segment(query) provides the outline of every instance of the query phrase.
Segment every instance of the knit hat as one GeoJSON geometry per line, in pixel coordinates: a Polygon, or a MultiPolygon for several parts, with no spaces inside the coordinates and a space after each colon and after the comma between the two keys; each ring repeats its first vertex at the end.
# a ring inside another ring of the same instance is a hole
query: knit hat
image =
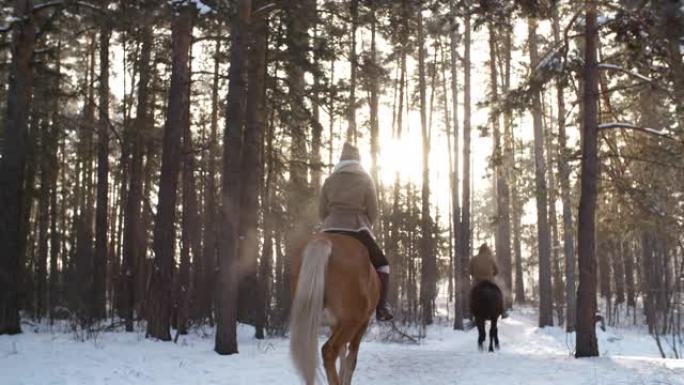
{"type": "Polygon", "coordinates": [[[479,255],[485,255],[492,256],[492,253],[487,243],[485,243],[481,245],[479,249],[479,255]]]}
{"type": "Polygon", "coordinates": [[[340,161],[352,160],[356,161],[360,161],[360,159],[359,150],[354,146],[348,142],[345,142],[343,148],[340,158],[340,161]]]}

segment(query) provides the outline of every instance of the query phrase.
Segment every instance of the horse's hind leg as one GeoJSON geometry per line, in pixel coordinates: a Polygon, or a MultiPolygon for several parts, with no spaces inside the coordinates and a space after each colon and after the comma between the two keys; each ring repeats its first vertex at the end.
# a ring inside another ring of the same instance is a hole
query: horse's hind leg
{"type": "Polygon", "coordinates": [[[349,345],[349,349],[346,358],[341,363],[341,372],[340,370],[341,384],[344,385],[351,385],[351,381],[353,373],[356,367],[359,348],[361,340],[368,326],[368,321],[360,327],[352,339],[349,345]]]}
{"type": "Polygon", "coordinates": [[[499,317],[496,317],[491,320],[490,333],[489,332],[490,339],[489,352],[493,352],[494,350],[494,346],[498,351],[499,347],[498,332],[497,322],[497,318],[499,317]]]}
{"type": "Polygon", "coordinates": [[[322,346],[322,353],[324,365],[329,385],[341,385],[336,366],[337,357],[344,358],[339,355],[353,335],[354,329],[352,326],[350,329],[349,324],[339,323],[333,328],[333,333],[326,343],[322,346]]]}
{"type": "Polygon", "coordinates": [[[497,319],[494,320],[495,327],[494,338],[495,343],[495,347],[498,351],[500,348],[500,347],[498,335],[498,328],[497,319]]]}
{"type": "Polygon", "coordinates": [[[485,320],[480,318],[476,318],[476,323],[478,331],[478,346],[479,350],[483,350],[483,344],[486,338],[485,324],[485,320]]]}

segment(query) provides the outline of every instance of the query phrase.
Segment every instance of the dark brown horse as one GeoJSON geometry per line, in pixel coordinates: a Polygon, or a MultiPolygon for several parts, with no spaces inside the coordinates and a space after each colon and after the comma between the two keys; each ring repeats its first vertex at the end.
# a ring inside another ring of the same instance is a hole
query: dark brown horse
{"type": "Polygon", "coordinates": [[[322,321],[330,327],[332,334],[322,348],[322,355],[329,385],[350,385],[353,372],[355,368],[360,343],[379,299],[380,283],[377,274],[370,263],[367,249],[359,241],[346,235],[321,233],[312,237],[301,251],[293,255],[292,264],[293,300],[290,319],[290,352],[296,369],[307,385],[314,385],[319,361],[318,345],[319,327],[322,321]],[[339,374],[336,368],[337,358],[341,360],[339,374]]]}
{"type": "Polygon", "coordinates": [[[486,338],[485,323],[488,319],[491,322],[489,334],[490,339],[489,346],[489,352],[493,352],[494,348],[499,349],[498,331],[497,322],[504,309],[502,292],[496,284],[488,280],[483,280],[474,285],[470,292],[470,305],[471,313],[475,320],[475,324],[478,329],[478,348],[483,351],[483,344],[486,338]]]}

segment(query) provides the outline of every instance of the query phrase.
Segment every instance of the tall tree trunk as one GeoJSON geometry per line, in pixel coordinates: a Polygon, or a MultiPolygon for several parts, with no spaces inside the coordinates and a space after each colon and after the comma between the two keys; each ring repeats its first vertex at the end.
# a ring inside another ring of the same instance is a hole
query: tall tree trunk
{"type": "MultiPolygon", "coordinates": [[[[150,89],[151,65],[151,54],[153,39],[151,26],[147,25],[141,28],[141,53],[138,64],[139,70],[138,92],[136,112],[136,117],[130,135],[130,149],[131,157],[129,170],[124,168],[124,174],[129,171],[129,178],[123,177],[122,190],[128,178],[128,187],[125,201],[122,267],[121,268],[121,305],[126,331],[133,331],[134,312],[136,291],[135,286],[137,271],[136,265],[144,256],[139,255],[144,236],[141,220],[141,209],[143,193],[142,172],[144,138],[148,133],[150,89]]],[[[129,152],[126,148],[121,152],[129,152]]]]}
{"type": "Polygon", "coordinates": [[[109,208],[108,193],[109,164],[108,159],[109,153],[109,45],[111,30],[107,21],[103,21],[100,30],[100,45],[99,50],[100,64],[98,141],[97,158],[98,156],[97,183],[96,224],[95,235],[94,286],[92,290],[92,314],[95,318],[100,319],[105,317],[106,295],[107,251],[107,212],[109,208]]]}
{"type": "Polygon", "coordinates": [[[598,173],[598,111],[597,107],[598,81],[597,47],[598,41],[597,13],[595,0],[586,0],[585,33],[585,57],[583,75],[584,92],[583,99],[583,122],[581,176],[581,191],[578,218],[578,247],[579,281],[577,301],[576,338],[576,357],[598,356],[598,347],[595,328],[596,296],[595,219],[598,173]]]}
{"type": "MultiPolygon", "coordinates": [[[[61,251],[60,242],[60,235],[57,229],[59,220],[58,211],[57,194],[59,170],[60,163],[58,159],[59,135],[60,127],[58,123],[59,97],[53,95],[52,117],[51,121],[50,156],[50,190],[49,195],[50,215],[50,271],[49,275],[47,304],[50,321],[52,322],[53,318],[55,305],[58,301],[59,296],[58,291],[59,276],[58,269],[58,260],[61,251]]],[[[52,91],[56,95],[60,91],[61,61],[61,42],[58,42],[56,56],[55,78],[52,83],[52,91]]]]}
{"type": "Polygon", "coordinates": [[[177,276],[174,282],[174,288],[173,297],[174,305],[173,312],[175,315],[173,322],[179,334],[186,335],[189,316],[189,296],[191,295],[190,276],[190,269],[191,237],[190,233],[193,204],[191,201],[192,192],[189,192],[195,188],[194,184],[193,171],[191,167],[193,163],[189,158],[193,157],[192,150],[187,151],[189,146],[191,149],[190,134],[190,129],[185,129],[183,136],[183,156],[182,179],[182,206],[181,229],[181,239],[180,262],[177,276]]]}
{"type": "MultiPolygon", "coordinates": [[[[286,255],[291,255],[298,243],[302,241],[309,231],[312,219],[306,209],[309,204],[311,198],[307,175],[306,162],[308,158],[306,151],[306,140],[307,114],[304,101],[305,91],[305,71],[297,62],[303,56],[308,56],[310,51],[309,32],[314,9],[312,1],[289,2],[286,8],[287,52],[288,59],[285,63],[284,68],[289,84],[289,97],[293,118],[289,126],[291,141],[290,148],[289,171],[290,176],[286,190],[286,204],[291,224],[287,227],[286,242],[286,255]]],[[[285,272],[283,278],[283,289],[285,293],[290,293],[291,282],[289,282],[290,270],[289,261],[287,257],[283,262],[285,272]]],[[[289,300],[280,307],[279,322],[284,325],[289,311],[289,300]]]]}
{"type": "MultiPolygon", "coordinates": [[[[566,331],[571,332],[575,331],[576,311],[576,296],[575,265],[576,265],[571,195],[570,178],[569,155],[570,151],[567,147],[567,141],[565,115],[566,113],[564,91],[565,83],[562,79],[556,82],[558,113],[558,133],[559,141],[558,166],[561,191],[563,230],[563,249],[565,260],[565,291],[566,313],[566,331]]],[[[560,31],[558,10],[554,7],[553,20],[554,43],[560,43],[560,31]]]]}
{"type": "MultiPolygon", "coordinates": [[[[624,261],[623,257],[624,251],[623,247],[624,243],[619,237],[615,244],[615,248],[616,252],[613,256],[613,266],[612,268],[614,272],[613,277],[616,297],[615,302],[616,310],[617,307],[625,302],[625,276],[624,261]]],[[[619,314],[617,314],[619,318],[619,314]]]]}
{"type": "Polygon", "coordinates": [[[0,242],[5,254],[0,260],[0,334],[12,334],[21,333],[18,297],[22,268],[21,240],[23,236],[21,230],[21,223],[24,213],[22,209],[24,199],[22,187],[24,183],[24,171],[27,153],[28,119],[31,102],[31,93],[33,76],[31,63],[35,44],[36,26],[33,16],[32,0],[14,0],[14,15],[22,21],[14,24],[11,47],[12,55],[6,115],[3,130],[3,156],[0,162],[0,208],[0,242]]]}
{"type": "MultiPolygon", "coordinates": [[[[259,243],[258,225],[260,185],[262,174],[262,163],[261,144],[263,140],[263,127],[266,65],[266,57],[268,37],[267,25],[263,18],[259,18],[251,22],[251,47],[248,60],[249,64],[247,72],[248,82],[244,142],[242,152],[241,175],[242,185],[240,213],[240,270],[242,274],[240,288],[240,304],[247,312],[247,317],[256,328],[255,332],[258,339],[264,339],[265,319],[259,317],[265,301],[259,289],[257,273],[258,265],[259,243]],[[244,293],[253,293],[248,296],[244,293]]],[[[260,2],[256,1],[257,7],[260,2]]]]}
{"type": "Polygon", "coordinates": [[[80,176],[77,175],[80,192],[77,201],[77,212],[75,219],[76,246],[75,251],[75,277],[71,280],[72,292],[77,316],[82,325],[87,325],[93,321],[91,308],[93,283],[93,245],[93,210],[94,202],[92,173],[93,167],[93,136],[96,125],[95,118],[94,84],[95,70],[96,37],[94,33],[89,36],[87,68],[84,80],[85,96],[77,148],[77,161],[80,166],[80,176]]]}
{"type": "MultiPolygon", "coordinates": [[[[194,294],[195,287],[191,284],[190,269],[190,253],[191,251],[193,264],[201,260],[202,256],[201,237],[201,222],[199,208],[197,186],[195,180],[195,162],[193,141],[190,126],[190,114],[186,113],[187,122],[183,131],[183,151],[182,188],[183,204],[181,264],[179,271],[178,284],[179,292],[176,296],[177,306],[177,328],[180,334],[187,334],[187,324],[190,314],[190,301],[194,294]]],[[[192,95],[192,82],[188,82],[189,95],[192,95]]],[[[192,69],[191,62],[188,68],[191,77],[192,69]]]]}
{"type": "MultiPolygon", "coordinates": [[[[507,216],[504,212],[504,217],[508,216],[508,233],[506,237],[508,240],[508,254],[506,264],[507,272],[504,277],[508,289],[506,305],[511,308],[513,301],[513,279],[512,275],[513,265],[513,260],[511,252],[511,225],[514,227],[513,232],[513,250],[515,251],[516,262],[521,258],[520,245],[520,233],[516,233],[515,224],[517,214],[515,213],[517,201],[517,192],[515,184],[514,167],[515,163],[514,158],[513,127],[513,113],[511,109],[505,109],[504,114],[503,155],[503,177],[506,182],[505,187],[505,193],[501,193],[504,201],[503,206],[508,211],[507,216]]],[[[504,50],[503,54],[504,68],[503,67],[504,75],[502,88],[505,95],[510,91],[511,75],[512,32],[510,27],[505,27],[504,36],[504,50]]],[[[522,290],[522,271],[520,271],[520,286],[517,281],[518,275],[518,269],[516,264],[516,291],[519,286],[522,290]]],[[[524,302],[524,289],[521,298],[524,302]]]]}
{"type": "Polygon", "coordinates": [[[658,29],[664,36],[666,42],[669,59],[669,65],[671,68],[674,80],[674,96],[678,122],[680,129],[684,127],[684,59],[682,56],[682,30],[684,27],[684,16],[682,16],[681,5],[681,1],[660,1],[658,2],[652,2],[661,16],[662,22],[658,29]]]}
{"type": "Polygon", "coordinates": [[[154,234],[154,258],[146,307],[147,329],[148,336],[166,341],[170,340],[170,319],[173,301],[172,296],[173,291],[172,282],[174,270],[175,227],[177,189],[181,155],[181,139],[186,126],[189,122],[189,74],[188,67],[190,58],[189,51],[192,39],[194,6],[185,6],[175,11],[172,22],[172,68],[165,127],[162,145],[162,158],[159,188],[159,199],[154,234]]]}
{"type": "MultiPolygon", "coordinates": [[[[403,124],[406,81],[406,66],[408,35],[408,22],[406,0],[402,0],[403,19],[402,28],[400,32],[401,56],[399,67],[398,102],[395,125],[393,128],[392,136],[395,140],[401,138],[403,124]]],[[[399,258],[399,244],[401,237],[400,230],[401,226],[400,219],[400,174],[398,170],[395,175],[395,179],[393,189],[391,227],[391,240],[388,245],[388,255],[394,258],[403,264],[404,258],[399,258]]],[[[405,270],[402,266],[399,266],[399,276],[391,280],[389,293],[390,301],[396,304],[399,300],[399,288],[403,286],[401,278],[404,276],[405,270]]],[[[400,312],[402,307],[397,307],[400,312]]]]}
{"type": "Polygon", "coordinates": [[[454,287],[454,321],[453,328],[457,330],[463,330],[464,307],[463,288],[465,284],[463,280],[464,265],[460,253],[462,241],[461,220],[461,212],[459,190],[460,169],[459,155],[460,139],[459,135],[458,96],[458,69],[457,64],[459,59],[457,50],[458,36],[458,26],[456,20],[456,13],[457,11],[456,0],[450,0],[449,4],[450,10],[450,65],[451,81],[452,107],[453,135],[453,148],[450,155],[451,160],[450,165],[452,169],[450,179],[452,210],[453,244],[453,274],[455,282],[454,287]]]}
{"type": "Polygon", "coordinates": [[[371,23],[371,51],[370,56],[371,66],[370,81],[369,99],[370,117],[369,115],[370,133],[371,161],[371,175],[376,186],[378,186],[378,190],[382,195],[382,191],[378,175],[379,132],[378,101],[379,95],[379,76],[374,69],[380,66],[377,60],[377,45],[376,41],[377,27],[376,2],[371,2],[371,9],[370,13],[371,23]]]}
{"type": "Polygon", "coordinates": [[[624,241],[622,247],[622,255],[625,273],[626,298],[627,302],[627,306],[632,307],[635,312],[636,310],[636,289],[635,278],[634,255],[634,250],[630,241],[624,241]]]}
{"type": "MultiPolygon", "coordinates": [[[[60,296],[58,292],[59,280],[58,260],[61,254],[64,257],[60,243],[60,238],[64,237],[58,232],[59,210],[57,200],[58,180],[61,163],[58,158],[60,125],[58,123],[58,113],[60,104],[60,98],[53,95],[53,99],[51,126],[51,138],[50,148],[51,155],[50,192],[50,269],[48,287],[48,298],[47,305],[50,322],[53,321],[54,310],[60,296]]],[[[55,75],[52,85],[52,91],[55,95],[58,95],[61,84],[62,56],[61,41],[57,41],[55,75]]]]}
{"type": "MultiPolygon", "coordinates": [[[[544,129],[542,123],[542,109],[539,90],[533,94],[532,109],[534,132],[535,183],[537,210],[537,225],[539,268],[539,295],[540,299],[539,322],[540,327],[553,326],[553,294],[551,281],[550,246],[550,234],[548,220],[548,206],[546,176],[546,166],[544,156],[544,129]]],[[[535,67],[539,61],[537,49],[536,20],[529,18],[528,25],[531,69],[535,67]]]]}
{"type": "Polygon", "coordinates": [[[50,133],[47,112],[38,124],[40,127],[40,134],[39,155],[37,160],[39,164],[39,175],[40,185],[38,191],[38,202],[37,222],[38,234],[37,238],[38,242],[38,252],[34,279],[35,285],[35,314],[36,318],[40,319],[45,316],[46,312],[47,298],[47,271],[48,249],[49,196],[50,182],[49,174],[51,166],[49,156],[49,139],[50,133]]]}
{"type": "Polygon", "coordinates": [[[242,135],[245,117],[242,101],[246,97],[245,67],[247,56],[250,17],[252,4],[251,0],[239,0],[238,9],[232,24],[232,44],[230,58],[229,83],[226,112],[226,125],[224,137],[221,225],[223,236],[219,237],[219,266],[217,312],[217,326],[215,344],[215,351],[222,355],[238,353],[236,334],[237,320],[237,297],[239,277],[237,269],[239,260],[238,251],[238,236],[240,193],[242,189],[241,173],[242,135]]]}
{"type": "Polygon", "coordinates": [[[333,167],[333,141],[334,137],[335,111],[335,101],[336,93],[333,87],[335,80],[335,65],[336,61],[333,56],[330,63],[329,87],[330,87],[328,104],[329,120],[329,125],[328,129],[329,133],[328,142],[328,173],[332,173],[333,167]]]}
{"type": "MultiPolygon", "coordinates": [[[[447,216],[448,222],[448,252],[449,258],[447,275],[448,283],[448,302],[454,300],[454,241],[454,228],[455,218],[453,210],[457,196],[454,177],[454,151],[453,151],[451,119],[449,108],[449,91],[447,85],[447,66],[452,64],[446,57],[444,46],[440,46],[441,56],[440,60],[441,80],[442,93],[441,100],[447,146],[448,160],[449,194],[450,192],[449,205],[449,211],[447,216]]],[[[455,312],[462,310],[455,306],[455,312]]],[[[460,301],[460,292],[457,300],[460,301]]],[[[455,318],[459,315],[455,315],[455,318]]]]}
{"type": "Polygon", "coordinates": [[[262,251],[258,275],[259,295],[262,300],[261,308],[257,310],[257,321],[266,327],[275,325],[269,325],[268,320],[271,307],[271,299],[272,295],[278,298],[277,294],[272,292],[272,286],[278,287],[279,282],[277,278],[283,278],[278,272],[273,273],[273,259],[274,255],[273,251],[274,247],[279,247],[276,241],[274,232],[275,220],[274,216],[275,192],[274,183],[276,178],[274,145],[275,137],[275,125],[271,121],[261,123],[267,129],[263,146],[264,148],[264,159],[267,170],[264,175],[262,195],[263,219],[263,238],[262,251]]]}
{"type": "MultiPolygon", "coordinates": [[[[320,75],[317,70],[313,75],[312,106],[312,118],[311,125],[312,129],[310,165],[311,171],[311,186],[313,190],[313,195],[318,196],[321,186],[322,166],[321,153],[323,128],[320,122],[320,108],[321,92],[320,75]]],[[[319,67],[320,57],[319,52],[323,41],[319,34],[319,26],[317,21],[314,27],[314,35],[313,39],[315,47],[313,54],[313,62],[314,66],[319,67]]],[[[318,20],[318,10],[316,10],[316,15],[314,20],[318,20]]]]}
{"type": "Polygon", "coordinates": [[[358,0],[350,0],[351,31],[349,59],[350,67],[350,91],[347,116],[348,124],[346,138],[347,141],[351,143],[356,143],[357,138],[356,115],[356,94],[357,72],[357,60],[358,62],[356,46],[357,40],[358,16],[358,0]]]}
{"type": "Polygon", "coordinates": [[[422,143],[422,158],[423,162],[422,169],[421,210],[421,250],[422,262],[420,294],[422,311],[422,321],[428,325],[433,323],[433,304],[436,282],[436,262],[432,247],[432,220],[430,214],[429,164],[430,142],[430,136],[427,120],[425,58],[424,37],[422,7],[418,7],[418,56],[420,112],[422,143]]]}
{"type": "MultiPolygon", "coordinates": [[[[463,128],[463,175],[462,190],[461,249],[460,257],[463,266],[467,266],[470,258],[471,248],[470,216],[471,204],[471,171],[470,173],[471,155],[471,17],[469,12],[470,6],[466,5],[466,13],[464,21],[464,54],[463,58],[464,74],[464,105],[463,128]]],[[[463,268],[461,274],[464,304],[464,308],[467,313],[467,297],[470,285],[467,270],[463,268]]]]}
{"type": "MultiPolygon", "coordinates": [[[[493,129],[494,148],[493,150],[494,182],[496,194],[496,211],[497,215],[496,220],[496,252],[497,258],[501,263],[505,297],[506,308],[510,306],[510,301],[508,301],[512,281],[511,250],[510,207],[510,194],[507,176],[505,172],[505,162],[502,144],[500,128],[500,120],[497,111],[496,115],[491,117],[493,129]]],[[[491,98],[493,104],[498,105],[497,37],[495,27],[490,23],[489,29],[490,66],[491,98]]]]}
{"type": "Polygon", "coordinates": [[[195,300],[197,307],[196,314],[200,320],[208,319],[213,326],[213,321],[211,309],[215,290],[215,268],[217,264],[217,221],[218,223],[216,196],[216,171],[219,104],[219,82],[221,39],[217,39],[215,43],[214,62],[214,71],[212,83],[210,136],[208,146],[208,159],[205,190],[204,195],[205,214],[204,219],[203,249],[200,266],[196,266],[195,292],[197,296],[195,300]]]}
{"type": "MultiPolygon", "coordinates": [[[[515,257],[515,303],[522,304],[526,303],[522,262],[521,227],[522,208],[518,191],[518,171],[513,170],[512,175],[512,200],[513,216],[512,220],[513,224],[513,235],[514,233],[513,245],[515,257]]],[[[515,154],[512,157],[513,162],[510,164],[515,164],[515,154]]]]}
{"type": "Polygon", "coordinates": [[[547,163],[550,166],[547,171],[549,187],[548,191],[549,195],[548,207],[550,232],[551,236],[551,255],[552,275],[553,297],[555,311],[557,316],[559,325],[564,324],[564,297],[559,248],[560,250],[558,231],[557,214],[556,210],[557,192],[556,176],[553,167],[556,164],[555,159],[556,150],[553,141],[553,129],[551,125],[546,125],[545,140],[547,163]]]}

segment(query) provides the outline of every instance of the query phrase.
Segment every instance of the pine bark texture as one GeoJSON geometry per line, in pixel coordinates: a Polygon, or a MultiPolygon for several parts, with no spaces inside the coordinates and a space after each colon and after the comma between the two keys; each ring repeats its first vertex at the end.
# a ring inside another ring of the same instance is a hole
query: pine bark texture
{"type": "Polygon", "coordinates": [[[36,25],[32,13],[32,0],[14,0],[14,14],[24,21],[15,24],[12,30],[12,41],[11,45],[12,55],[6,115],[3,132],[3,156],[0,162],[0,208],[0,243],[3,255],[0,259],[0,334],[13,334],[21,332],[19,313],[19,287],[22,271],[22,230],[21,222],[24,215],[24,197],[22,193],[25,175],[24,170],[27,159],[27,148],[28,124],[33,76],[31,63],[35,45],[36,25]]]}
{"type": "MultiPolygon", "coordinates": [[[[539,267],[539,296],[540,300],[539,311],[539,327],[553,326],[553,295],[551,277],[551,256],[550,231],[548,219],[548,201],[546,179],[546,164],[544,156],[544,129],[542,119],[543,112],[539,92],[535,92],[532,101],[532,109],[534,132],[535,189],[537,213],[537,231],[539,267]]],[[[539,61],[537,46],[536,21],[531,18],[528,23],[530,60],[533,69],[539,61]]]]}
{"type": "Polygon", "coordinates": [[[172,67],[167,109],[167,118],[163,134],[161,172],[159,186],[159,195],[153,245],[154,257],[146,309],[148,336],[166,341],[171,339],[170,332],[170,324],[173,299],[173,281],[175,262],[175,224],[178,179],[181,159],[181,139],[186,126],[189,122],[187,117],[189,105],[189,72],[188,68],[190,57],[189,51],[192,39],[193,19],[193,8],[183,7],[174,14],[172,22],[172,67]]]}
{"type": "Polygon", "coordinates": [[[229,83],[226,108],[226,125],[224,133],[223,174],[222,194],[221,225],[218,231],[219,263],[217,314],[217,326],[215,342],[215,350],[218,354],[225,355],[238,353],[236,330],[237,326],[239,267],[238,242],[239,208],[242,188],[240,167],[245,116],[243,101],[247,92],[246,79],[246,65],[249,36],[249,26],[252,4],[251,0],[240,0],[235,18],[232,24],[232,43],[230,56],[229,83]]]}
{"type": "Polygon", "coordinates": [[[598,81],[597,47],[598,33],[596,4],[594,0],[588,0],[584,2],[586,7],[585,26],[585,59],[583,73],[583,123],[581,173],[580,181],[581,191],[578,218],[578,248],[579,282],[577,300],[576,339],[576,358],[598,356],[598,347],[595,328],[595,313],[597,309],[596,298],[596,241],[595,214],[596,208],[598,173],[598,111],[597,107],[598,81]]]}

